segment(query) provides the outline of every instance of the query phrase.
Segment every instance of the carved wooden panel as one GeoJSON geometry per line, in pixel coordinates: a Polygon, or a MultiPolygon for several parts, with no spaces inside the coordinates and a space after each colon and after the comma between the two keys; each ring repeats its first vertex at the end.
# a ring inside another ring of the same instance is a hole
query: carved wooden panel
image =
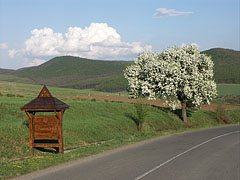
{"type": "Polygon", "coordinates": [[[58,118],[57,120],[56,116],[35,116],[34,120],[33,120],[34,138],[36,140],[44,140],[42,139],[57,140],[58,138],[58,118]]]}

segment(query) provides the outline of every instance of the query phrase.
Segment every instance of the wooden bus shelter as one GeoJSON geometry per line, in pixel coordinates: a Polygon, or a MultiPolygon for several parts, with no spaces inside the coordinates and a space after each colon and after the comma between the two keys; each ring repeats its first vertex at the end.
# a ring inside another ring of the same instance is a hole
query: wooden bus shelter
{"type": "Polygon", "coordinates": [[[37,98],[34,99],[22,107],[21,106],[21,110],[25,111],[29,119],[29,145],[31,149],[32,153],[34,153],[34,147],[51,147],[57,149],[57,152],[64,153],[63,146],[62,120],[65,109],[69,108],[69,106],[63,102],[56,98],[52,96],[46,86],[44,86],[39,94],[37,98]],[[52,116],[47,113],[41,113],[44,112],[52,112],[52,116]],[[47,114],[49,115],[37,115],[39,114],[47,114]]]}

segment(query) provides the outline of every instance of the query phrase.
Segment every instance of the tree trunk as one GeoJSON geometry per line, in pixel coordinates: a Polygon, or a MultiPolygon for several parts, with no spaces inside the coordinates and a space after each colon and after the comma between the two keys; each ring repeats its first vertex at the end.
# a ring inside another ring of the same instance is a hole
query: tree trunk
{"type": "Polygon", "coordinates": [[[187,122],[187,104],[186,106],[187,102],[186,100],[183,100],[182,105],[182,118],[185,123],[187,122]]]}
{"type": "Polygon", "coordinates": [[[142,123],[139,122],[138,126],[137,127],[138,131],[141,131],[142,129],[142,123]]]}

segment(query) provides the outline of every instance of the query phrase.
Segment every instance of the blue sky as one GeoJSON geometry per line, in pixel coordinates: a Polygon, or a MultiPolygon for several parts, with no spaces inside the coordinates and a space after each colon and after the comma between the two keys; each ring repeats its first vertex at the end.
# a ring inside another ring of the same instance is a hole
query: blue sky
{"type": "Polygon", "coordinates": [[[15,69],[40,64],[56,56],[67,55],[79,56],[93,59],[114,60],[132,60],[139,53],[143,51],[154,51],[159,52],[175,45],[179,46],[183,43],[188,44],[195,43],[199,45],[200,50],[204,50],[217,47],[239,50],[239,0],[170,0],[166,1],[162,0],[37,0],[0,0],[0,68],[6,68],[15,69]]]}

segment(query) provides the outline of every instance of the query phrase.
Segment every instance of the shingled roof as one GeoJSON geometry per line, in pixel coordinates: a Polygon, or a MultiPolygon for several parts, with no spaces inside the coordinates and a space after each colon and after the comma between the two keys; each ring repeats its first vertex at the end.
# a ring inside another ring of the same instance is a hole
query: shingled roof
{"type": "Polygon", "coordinates": [[[33,100],[26,104],[22,107],[21,106],[21,110],[34,110],[60,110],[69,108],[69,106],[63,102],[58,99],[54,97],[52,97],[51,93],[49,91],[46,86],[44,86],[39,94],[37,98],[33,99],[33,100]]]}

